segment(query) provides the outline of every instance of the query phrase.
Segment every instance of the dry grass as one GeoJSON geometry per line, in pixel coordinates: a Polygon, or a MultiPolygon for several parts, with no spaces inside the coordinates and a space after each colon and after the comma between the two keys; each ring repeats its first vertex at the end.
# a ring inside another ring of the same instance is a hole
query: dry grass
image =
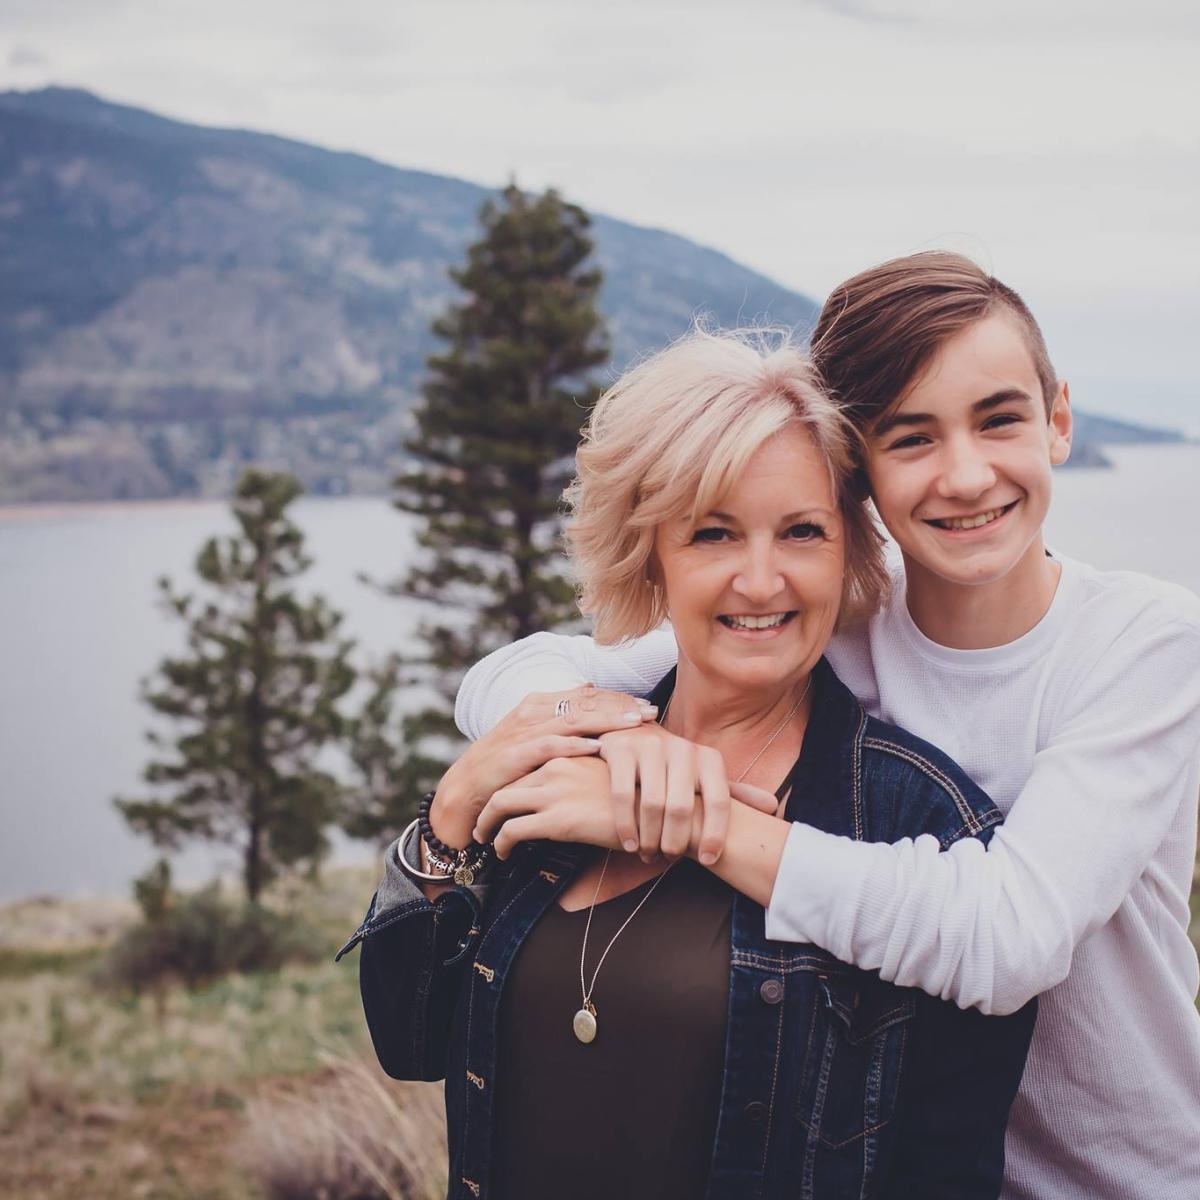
{"type": "Polygon", "coordinates": [[[333,1057],[357,1063],[368,1051],[353,959],[336,966],[331,960],[337,945],[359,922],[374,883],[373,872],[334,872],[318,887],[293,881],[271,897],[280,908],[305,914],[329,938],[328,959],[314,966],[292,966],[272,974],[230,977],[202,990],[168,989],[161,996],[123,997],[102,994],[91,983],[87,966],[133,915],[118,905],[93,915],[88,903],[44,900],[0,910],[0,1197],[40,1200],[263,1200],[264,1193],[234,1147],[243,1144],[250,1106],[273,1105],[284,1092],[299,1100],[310,1087],[326,1095],[333,1057]]]}
{"type": "Polygon", "coordinates": [[[328,1072],[301,1091],[285,1088],[266,1089],[247,1107],[245,1132],[239,1157],[268,1200],[429,1200],[444,1193],[447,1150],[441,1085],[412,1083],[398,1084],[386,1079],[374,1063],[362,1060],[331,1063],[328,1072]]]}

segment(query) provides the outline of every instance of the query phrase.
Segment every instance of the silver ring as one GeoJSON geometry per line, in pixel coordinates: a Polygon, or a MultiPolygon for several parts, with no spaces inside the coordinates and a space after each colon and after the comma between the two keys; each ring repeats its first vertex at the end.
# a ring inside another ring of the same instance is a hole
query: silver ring
{"type": "Polygon", "coordinates": [[[569,698],[563,697],[557,701],[555,708],[555,716],[561,718],[569,718],[571,711],[571,704],[569,698]]]}

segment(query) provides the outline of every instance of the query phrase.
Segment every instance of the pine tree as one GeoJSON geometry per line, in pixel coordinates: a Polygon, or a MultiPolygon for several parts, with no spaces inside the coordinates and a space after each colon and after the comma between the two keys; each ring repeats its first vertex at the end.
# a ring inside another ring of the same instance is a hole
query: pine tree
{"type": "Polygon", "coordinates": [[[338,704],[356,678],[348,659],[352,643],[337,636],[341,617],[319,597],[302,602],[292,590],[292,581],[309,567],[301,533],[285,512],[302,488],[292,476],[250,470],[240,479],[232,507],[240,531],[231,537],[208,539],[198,554],[194,568],[207,589],[204,597],[178,593],[165,577],[159,585],[166,608],[187,624],[187,654],[164,659],[154,676],[143,685],[143,699],[154,712],[180,727],[173,737],[151,730],[147,740],[165,754],[148,764],[142,776],[156,791],[154,798],[116,801],[129,823],[160,846],[175,850],[186,839],[207,839],[240,847],[246,893],[251,902],[281,869],[301,862],[315,866],[327,848],[326,829],[335,817],[340,790],[334,778],[315,764],[319,750],[346,732],[338,704]]]}
{"type": "Polygon", "coordinates": [[[405,443],[412,463],[396,480],[396,507],[419,518],[417,544],[427,553],[392,590],[436,606],[437,616],[419,627],[425,654],[383,667],[357,730],[353,753],[366,781],[348,828],[359,834],[396,832],[421,792],[433,786],[444,767],[445,739],[457,738],[451,715],[454,692],[466,667],[501,644],[578,617],[572,587],[563,575],[560,546],[560,494],[570,478],[578,435],[598,391],[588,374],[608,359],[608,343],[596,304],[603,276],[590,262],[589,216],[551,190],[529,197],[512,184],[481,209],[482,237],[468,249],[466,264],[450,273],[467,297],[432,324],[447,349],[429,359],[422,401],[413,412],[417,434],[405,443]],[[432,688],[434,703],[401,719],[401,752],[391,749],[396,687],[418,683],[432,688]]]}

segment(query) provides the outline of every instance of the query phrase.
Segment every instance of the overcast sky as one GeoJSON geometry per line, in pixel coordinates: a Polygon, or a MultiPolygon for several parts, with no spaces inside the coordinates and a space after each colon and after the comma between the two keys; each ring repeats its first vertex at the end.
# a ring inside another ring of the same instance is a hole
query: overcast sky
{"type": "Polygon", "coordinates": [[[1191,0],[776,0],[592,0],[342,0],[0,0],[0,87],[70,84],[183,119],[264,130],[491,185],[515,175],[527,188],[553,184],[590,209],[683,233],[819,298],[838,280],[875,261],[932,245],[964,249],[1021,291],[1042,319],[1056,363],[1083,407],[1200,428],[1200,3],[1191,0]]]}

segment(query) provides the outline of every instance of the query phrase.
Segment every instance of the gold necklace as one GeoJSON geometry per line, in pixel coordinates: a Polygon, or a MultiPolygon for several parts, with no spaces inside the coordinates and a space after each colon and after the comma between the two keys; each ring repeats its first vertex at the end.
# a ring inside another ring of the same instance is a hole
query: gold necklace
{"type": "MultiPolygon", "coordinates": [[[[580,973],[582,1004],[573,1019],[573,1033],[582,1044],[589,1044],[595,1040],[598,1030],[597,1012],[592,997],[601,967],[613,945],[673,867],[674,862],[662,872],[610,940],[602,953],[593,973],[590,986],[586,982],[585,967],[587,944],[594,911],[612,853],[611,848],[606,854],[589,909],[581,948],[580,973]]],[[[782,722],[734,782],[741,782],[796,715],[808,693],[811,683],[811,674],[803,691],[782,722]]],[[[660,723],[665,722],[673,695],[664,708],[660,723]]]]}

